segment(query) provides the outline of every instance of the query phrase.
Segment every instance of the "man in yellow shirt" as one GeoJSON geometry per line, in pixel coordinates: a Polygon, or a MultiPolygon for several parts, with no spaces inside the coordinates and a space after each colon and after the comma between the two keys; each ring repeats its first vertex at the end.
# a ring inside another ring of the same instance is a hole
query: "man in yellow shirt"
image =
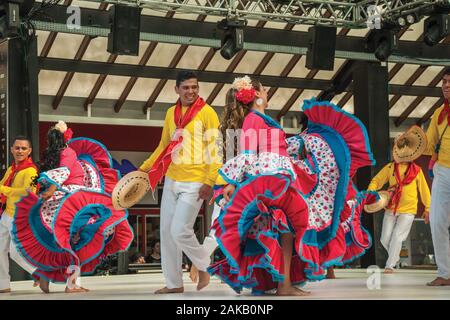
{"type": "MultiPolygon", "coordinates": [[[[393,153],[395,161],[388,164],[374,177],[369,185],[368,190],[373,191],[379,191],[387,182],[389,185],[388,190],[391,190],[391,200],[388,208],[385,212],[383,221],[382,232],[380,241],[388,253],[388,257],[385,268],[385,273],[392,273],[400,258],[400,253],[403,241],[405,241],[408,236],[417,211],[417,207],[419,195],[421,200],[425,207],[425,214],[427,217],[430,207],[430,191],[421,168],[413,162],[423,152],[416,152],[416,154],[403,152],[406,162],[399,158],[398,153],[401,138],[409,139],[408,132],[400,138],[396,140],[393,153]]],[[[416,127],[415,130],[419,130],[424,134],[421,129],[416,127]]],[[[424,147],[425,149],[426,142],[424,137],[424,147]]],[[[412,145],[409,141],[406,145],[412,145]]]]}
{"type": "Polygon", "coordinates": [[[27,194],[27,189],[35,192],[36,187],[32,185],[33,178],[37,175],[37,169],[30,157],[32,149],[30,140],[22,136],[15,138],[11,151],[14,159],[13,163],[7,170],[4,176],[0,182],[0,193],[3,210],[0,220],[0,293],[6,293],[11,291],[10,287],[9,264],[8,253],[14,261],[31,274],[34,272],[35,268],[29,265],[18,252],[15,246],[11,240],[11,233],[16,206],[15,205],[21,198],[27,194]]]}
{"type": "Polygon", "coordinates": [[[444,72],[442,79],[442,90],[444,98],[444,105],[436,110],[433,115],[431,122],[427,131],[427,137],[429,146],[428,153],[433,155],[429,167],[433,172],[434,177],[432,185],[430,216],[429,218],[436,262],[438,269],[438,275],[436,279],[426,285],[433,286],[446,286],[450,285],[450,251],[449,238],[450,216],[450,110],[449,104],[450,96],[450,68],[447,68],[444,72]]]}
{"type": "Polygon", "coordinates": [[[193,228],[197,216],[203,202],[209,198],[221,164],[216,145],[216,140],[219,134],[219,119],[214,109],[205,103],[199,95],[199,86],[196,74],[190,71],[183,71],[178,74],[175,90],[179,97],[177,104],[167,111],[160,143],[155,151],[141,166],[139,170],[149,173],[150,183],[153,189],[161,178],[165,175],[165,179],[160,212],[161,258],[162,269],[167,286],[156,291],[157,294],[172,293],[180,293],[184,291],[182,276],[182,253],[184,252],[199,271],[198,291],[209,283],[209,276],[207,269],[210,263],[210,256],[197,240],[193,228]]]}

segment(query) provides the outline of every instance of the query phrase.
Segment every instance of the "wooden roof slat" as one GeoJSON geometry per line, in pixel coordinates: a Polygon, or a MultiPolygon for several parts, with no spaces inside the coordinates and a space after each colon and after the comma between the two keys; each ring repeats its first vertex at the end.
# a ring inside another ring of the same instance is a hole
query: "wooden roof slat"
{"type": "MultiPolygon", "coordinates": [[[[135,84],[138,79],[138,77],[130,77],[126,85],[119,98],[116,102],[114,106],[114,110],[117,114],[118,113],[126,100],[128,96],[135,84]]],[[[138,65],[145,66],[153,53],[157,45],[157,42],[151,42],[148,46],[144,54],[138,64],[138,65]]]]}
{"type": "MultiPolygon", "coordinates": [[[[405,83],[405,85],[411,85],[426,71],[427,67],[427,66],[420,65],[416,70],[408,79],[405,83]]],[[[390,99],[389,104],[389,109],[391,109],[398,101],[402,96],[400,95],[395,95],[390,99]]]]}
{"type": "MultiPolygon", "coordinates": [[[[240,50],[233,59],[229,66],[227,67],[226,72],[228,73],[232,73],[237,67],[241,61],[244,57],[247,51],[245,50],[240,50]]],[[[217,96],[225,85],[225,84],[221,83],[220,84],[216,84],[216,85],[211,92],[206,101],[208,104],[212,104],[212,103],[217,96]]]]}
{"type": "Polygon", "coordinates": [[[350,100],[353,94],[351,93],[353,92],[348,92],[339,100],[340,101],[336,104],[342,108],[344,108],[346,103],[350,100]]]}
{"type": "Polygon", "coordinates": [[[433,114],[437,108],[438,109],[441,105],[442,106],[444,102],[444,98],[442,97],[438,99],[434,104],[426,113],[423,117],[416,122],[419,126],[426,122],[433,114]]]}
{"type": "MultiPolygon", "coordinates": [[[[391,80],[401,69],[404,65],[405,64],[398,63],[394,65],[394,66],[389,73],[388,79],[391,80]]],[[[347,102],[351,99],[352,95],[352,93],[351,92],[347,92],[340,100],[337,105],[343,108],[347,102]]],[[[401,29],[398,33],[398,38],[400,38],[407,30],[407,28],[403,28],[405,29],[401,29]]],[[[418,41],[424,36],[422,35],[421,35],[418,41]]],[[[367,35],[366,38],[367,40],[367,35]]]]}
{"type": "MultiPolygon", "coordinates": [[[[274,57],[275,53],[271,52],[268,52],[263,58],[259,64],[256,68],[254,72],[254,75],[260,75],[267,66],[273,57],[274,57]]],[[[288,31],[292,30],[295,26],[295,24],[288,23],[284,28],[284,30],[288,31]]]]}
{"type": "MultiPolygon", "coordinates": [[[[47,57],[50,51],[58,33],[59,32],[52,31],[47,38],[42,50],[40,56],[45,57],[47,57]]],[[[63,4],[64,6],[68,6],[71,5],[72,1],[73,0],[65,0],[63,4]]]]}
{"type": "MultiPolygon", "coordinates": [[[[67,72],[53,101],[52,104],[53,109],[57,109],[75,73],[76,72],[67,72]]],[[[82,57],[86,51],[92,38],[89,36],[85,36],[83,39],[81,44],[77,52],[74,60],[81,60],[82,57]]]]}
{"type": "MultiPolygon", "coordinates": [[[[100,75],[99,75],[88,97],[85,101],[83,105],[85,111],[87,111],[90,104],[92,104],[101,88],[105,80],[106,80],[107,74],[102,74],[100,75]]],[[[107,61],[109,63],[114,63],[118,56],[118,55],[114,54],[110,54],[107,61]]]]}
{"type": "MultiPolygon", "coordinates": [[[[287,113],[303,92],[305,90],[302,88],[300,89],[296,89],[292,96],[291,97],[282,108],[277,115],[277,119],[279,120],[287,113]]],[[[313,79],[315,76],[319,71],[320,70],[314,69],[310,70],[306,77],[306,79],[313,79]]]]}
{"type": "MultiPolygon", "coordinates": [[[[84,109],[87,110],[89,104],[92,104],[101,88],[105,80],[106,80],[107,74],[103,74],[98,77],[96,82],[93,87],[88,97],[84,103],[84,109]]],[[[156,42],[151,42],[148,46],[144,54],[139,63],[139,65],[144,65],[147,63],[156,47],[158,43],[156,42]]],[[[123,96],[127,89],[131,90],[137,80],[137,78],[133,80],[134,77],[131,77],[128,82],[119,99],[123,96]]],[[[114,63],[118,56],[117,54],[110,54],[107,63],[114,63]]],[[[166,14],[166,17],[171,18],[174,16],[174,12],[170,12],[166,14]]],[[[114,108],[116,111],[117,100],[114,108]]],[[[120,111],[120,106],[119,109],[120,111]]]]}
{"type": "MultiPolygon", "coordinates": [[[[406,85],[413,85],[414,82],[426,71],[429,66],[419,66],[419,67],[413,75],[409,78],[405,84],[406,85]]],[[[396,119],[396,123],[398,120],[400,123],[404,121],[405,120],[401,120],[403,114],[408,114],[408,115],[416,108],[418,104],[415,104],[417,99],[412,102],[412,104],[405,109],[400,117],[396,119]]],[[[398,101],[401,97],[401,95],[394,95],[396,96],[392,97],[389,103],[389,109],[391,109],[398,101]]],[[[449,36],[442,42],[446,43],[450,43],[450,36],[449,36]]],[[[423,34],[422,34],[417,41],[423,41],[423,34]]]]}
{"type": "MultiPolygon", "coordinates": [[[[158,83],[144,106],[143,110],[144,114],[147,110],[147,109],[152,107],[153,106],[168,80],[166,79],[160,79],[158,83]]],[[[187,50],[189,46],[190,45],[181,45],[178,49],[174,57],[170,63],[168,68],[174,68],[176,67],[187,50]]],[[[199,15],[196,20],[197,21],[203,21],[206,19],[206,15],[199,15]]]]}
{"type": "MultiPolygon", "coordinates": [[[[68,87],[75,73],[73,72],[68,72],[65,76],[52,103],[52,107],[56,110],[61,102],[68,87]]],[[[76,54],[74,60],[81,60],[85,53],[90,43],[93,38],[89,36],[84,36],[84,37],[76,54]]],[[[106,3],[101,3],[98,10],[106,10],[109,4],[106,3]]]]}
{"type": "MultiPolygon", "coordinates": [[[[404,65],[403,63],[396,63],[390,71],[388,77],[388,81],[392,80],[392,79],[400,70],[404,65]]],[[[409,29],[405,28],[403,29],[401,29],[398,33],[398,39],[400,39],[403,34],[409,29]]],[[[423,34],[416,40],[418,41],[422,41],[423,35],[423,34]]]]}
{"type": "MultiPolygon", "coordinates": [[[[395,124],[397,127],[401,125],[415,109],[425,98],[426,97],[422,96],[420,97],[416,97],[413,102],[409,105],[395,121],[395,124]]],[[[441,80],[443,76],[445,69],[444,67],[432,80],[429,84],[428,86],[431,87],[436,87],[441,80]]]]}
{"type": "MultiPolygon", "coordinates": [[[[286,103],[282,108],[277,115],[277,119],[279,120],[287,113],[303,92],[305,90],[302,88],[298,89],[296,89],[293,95],[286,103]]],[[[306,77],[308,79],[313,79],[320,70],[316,69],[311,69],[313,70],[310,70],[306,77]]],[[[346,35],[350,30],[351,29],[344,28],[340,30],[339,35],[346,35]]]]}
{"type": "MultiPolygon", "coordinates": [[[[244,57],[247,52],[247,50],[242,50],[237,53],[237,54],[233,59],[229,66],[227,67],[226,72],[230,72],[228,73],[234,72],[238,65],[244,57]]],[[[216,84],[206,101],[208,104],[212,104],[212,103],[224,86],[224,84],[216,84]]],[[[256,26],[258,28],[263,28],[266,23],[266,21],[259,21],[256,26]]]]}

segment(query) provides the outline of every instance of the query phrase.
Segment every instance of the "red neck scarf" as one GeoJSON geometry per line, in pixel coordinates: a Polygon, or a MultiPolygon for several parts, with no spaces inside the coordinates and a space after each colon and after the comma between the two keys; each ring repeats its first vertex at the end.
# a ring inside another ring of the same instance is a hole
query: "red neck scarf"
{"type": "MultiPolygon", "coordinates": [[[[11,186],[16,174],[22,170],[32,167],[36,169],[36,171],[38,170],[32,159],[30,157],[16,165],[15,160],[13,163],[11,167],[11,172],[4,184],[4,186],[6,186],[11,187],[11,186]]],[[[1,197],[1,203],[4,204],[6,203],[6,196],[2,194],[1,197]]]]}
{"type": "Polygon", "coordinates": [[[197,114],[206,104],[204,100],[199,96],[196,101],[190,106],[184,116],[182,116],[182,107],[181,102],[182,101],[178,100],[175,108],[174,117],[174,121],[177,128],[169,144],[161,153],[154,163],[152,167],[148,172],[150,183],[152,190],[155,190],[155,188],[158,183],[167,172],[168,168],[172,161],[172,153],[177,146],[181,143],[183,139],[182,135],[182,131],[194,118],[197,114]]]}
{"type": "Polygon", "coordinates": [[[444,107],[441,111],[438,118],[438,123],[439,125],[443,122],[446,117],[447,119],[447,121],[450,126],[450,108],[449,103],[447,99],[445,99],[444,102],[444,107]]]}
{"type": "Polygon", "coordinates": [[[420,171],[420,167],[413,162],[409,163],[404,177],[402,181],[401,179],[399,169],[399,164],[394,162],[394,173],[397,184],[394,190],[394,192],[391,198],[391,208],[394,207],[394,214],[396,214],[399,204],[404,185],[408,185],[415,179],[417,175],[420,171]]]}

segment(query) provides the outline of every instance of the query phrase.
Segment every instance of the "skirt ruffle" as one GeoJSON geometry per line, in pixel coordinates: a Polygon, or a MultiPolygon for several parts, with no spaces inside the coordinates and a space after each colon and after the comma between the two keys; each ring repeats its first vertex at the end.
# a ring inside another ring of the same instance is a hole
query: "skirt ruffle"
{"type": "MultiPolygon", "coordinates": [[[[292,258],[290,275],[292,283],[299,283],[309,280],[317,280],[324,277],[324,270],[322,266],[328,262],[322,258],[331,254],[324,255],[321,249],[304,241],[304,236],[308,226],[308,207],[300,193],[291,187],[290,179],[282,174],[272,176],[261,176],[246,180],[236,191],[229,203],[225,207],[212,226],[219,246],[227,258],[212,265],[209,269],[210,273],[219,277],[233,288],[236,292],[240,292],[243,288],[250,288],[257,291],[267,291],[276,288],[277,283],[284,280],[283,254],[280,242],[280,238],[283,233],[291,232],[294,237],[294,252],[292,258]]],[[[346,249],[342,246],[341,251],[346,249]]]]}
{"type": "Polygon", "coordinates": [[[67,188],[57,192],[62,193],[52,198],[54,205],[43,207],[44,202],[34,194],[30,193],[18,202],[12,233],[12,238],[19,252],[29,263],[37,268],[34,278],[44,277],[53,282],[65,282],[70,275],[66,273],[69,266],[76,266],[80,268],[81,274],[90,274],[94,272],[97,265],[107,256],[118,252],[127,250],[133,239],[133,232],[127,220],[128,212],[124,210],[117,210],[113,207],[110,194],[120,177],[118,170],[112,169],[113,162],[109,153],[103,145],[95,140],[84,138],[79,138],[69,141],[70,147],[75,150],[85,172],[85,186],[75,186],[78,188],[67,188]]]}
{"type": "Polygon", "coordinates": [[[108,196],[100,193],[82,191],[78,191],[64,198],[56,214],[53,224],[53,232],[49,232],[40,219],[40,209],[42,202],[37,196],[31,193],[18,203],[12,233],[14,243],[21,254],[29,263],[37,268],[36,275],[41,274],[51,281],[56,282],[66,281],[67,277],[66,271],[68,267],[72,265],[80,267],[82,274],[91,274],[104,257],[128,249],[133,238],[133,234],[127,220],[127,212],[115,210],[108,196]],[[114,227],[114,232],[107,234],[106,230],[114,227]]]}
{"type": "Polygon", "coordinates": [[[308,127],[307,134],[316,133],[321,134],[326,131],[332,132],[339,135],[342,140],[346,145],[351,159],[349,170],[350,176],[353,176],[357,169],[366,166],[374,165],[375,163],[371,150],[367,131],[365,127],[359,119],[353,115],[343,110],[331,102],[325,101],[318,101],[314,99],[304,100],[303,111],[308,118],[308,127]]]}

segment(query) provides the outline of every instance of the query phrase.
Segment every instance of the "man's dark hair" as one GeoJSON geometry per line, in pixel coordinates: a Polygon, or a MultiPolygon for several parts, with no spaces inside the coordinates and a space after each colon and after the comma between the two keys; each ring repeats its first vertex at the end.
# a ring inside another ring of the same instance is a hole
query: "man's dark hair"
{"type": "Polygon", "coordinates": [[[178,87],[179,87],[181,83],[187,80],[192,79],[197,79],[198,81],[198,77],[197,75],[194,71],[184,70],[185,71],[181,71],[177,74],[176,85],[178,87]]]}
{"type": "Polygon", "coordinates": [[[448,75],[450,75],[450,67],[446,67],[448,68],[445,68],[443,75],[443,76],[448,75]]]}
{"type": "Polygon", "coordinates": [[[14,143],[18,140],[23,141],[27,141],[29,144],[30,148],[32,148],[32,144],[31,139],[30,139],[24,135],[19,135],[15,137],[12,142],[12,145],[14,145],[14,143]]]}

